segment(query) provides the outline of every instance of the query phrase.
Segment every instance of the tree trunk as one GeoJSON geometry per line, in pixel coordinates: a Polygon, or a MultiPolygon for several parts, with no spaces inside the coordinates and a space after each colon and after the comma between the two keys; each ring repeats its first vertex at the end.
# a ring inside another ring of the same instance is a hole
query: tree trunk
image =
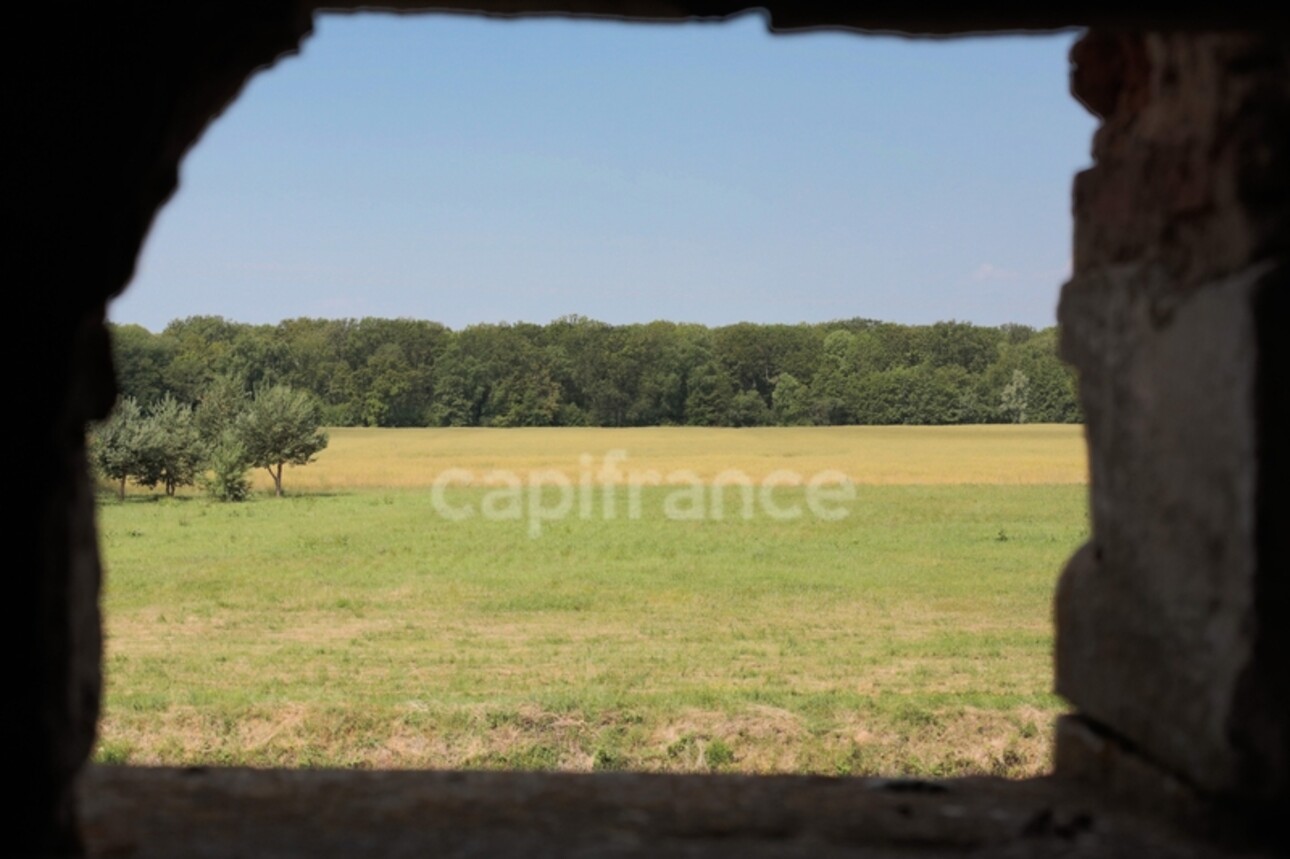
{"type": "Polygon", "coordinates": [[[275,470],[270,467],[270,472],[273,476],[275,487],[275,497],[283,497],[282,484],[282,477],[283,463],[278,463],[275,470]]]}
{"type": "Polygon", "coordinates": [[[120,478],[118,493],[119,500],[123,503],[125,499],[126,485],[127,479],[125,475],[120,478]]]}

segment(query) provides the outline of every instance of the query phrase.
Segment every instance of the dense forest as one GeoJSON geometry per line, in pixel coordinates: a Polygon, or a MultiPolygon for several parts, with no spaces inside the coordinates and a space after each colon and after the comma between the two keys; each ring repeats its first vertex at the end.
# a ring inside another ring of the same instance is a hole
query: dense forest
{"type": "Polygon", "coordinates": [[[615,326],[572,315],[546,324],[480,324],[457,331],[427,320],[365,318],[358,320],[293,319],[274,325],[250,325],[204,315],[171,322],[160,334],[136,325],[113,325],[115,356],[122,392],[147,408],[169,396],[182,403],[197,404],[216,379],[253,391],[272,384],[310,391],[321,403],[324,422],[334,426],[568,426],[886,424],[932,424],[1081,421],[1072,374],[1056,355],[1056,330],[1014,325],[987,327],[958,322],[914,326],[855,319],[818,324],[737,324],[719,327],[661,322],[615,326]]]}

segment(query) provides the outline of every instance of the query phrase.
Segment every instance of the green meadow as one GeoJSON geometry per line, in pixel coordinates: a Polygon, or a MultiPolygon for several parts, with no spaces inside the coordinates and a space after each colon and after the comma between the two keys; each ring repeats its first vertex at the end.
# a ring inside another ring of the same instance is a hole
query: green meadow
{"type": "MultiPolygon", "coordinates": [[[[542,522],[484,514],[505,508],[489,485],[375,487],[341,474],[326,491],[328,456],[361,473],[342,432],[317,462],[294,473],[314,481],[285,498],[221,505],[196,494],[170,499],[133,493],[122,503],[104,494],[99,513],[104,557],[107,694],[97,759],[130,763],[433,768],[783,772],[842,774],[1034,774],[1047,768],[1052,721],[1063,705],[1051,692],[1052,596],[1062,562],[1088,534],[1084,482],[963,482],[952,468],[937,468],[938,482],[899,483],[868,474],[832,519],[810,514],[804,486],[775,488],[776,509],[801,509],[796,518],[775,517],[729,488],[722,515],[675,519],[678,486],[601,486],[592,504],[542,522]]],[[[521,429],[475,435],[495,469],[530,456],[521,429]]],[[[1074,475],[1084,473],[1077,428],[1052,433],[1050,458],[1074,475]]],[[[1004,461],[1009,433],[995,429],[963,447],[963,474],[978,480],[971,444],[1004,461]]],[[[574,430],[592,453],[631,445],[631,438],[610,430],[574,430]]],[[[378,451],[372,432],[415,448],[411,430],[355,431],[354,438],[378,451]]],[[[678,459],[714,430],[673,430],[678,459]]],[[[818,428],[818,441],[844,447],[849,428],[818,428]]],[[[1019,428],[1030,458],[1042,460],[1043,443],[1019,428]]],[[[417,468],[430,476],[462,454],[458,449],[442,462],[417,468]]],[[[444,437],[424,429],[427,446],[444,437]]]]}

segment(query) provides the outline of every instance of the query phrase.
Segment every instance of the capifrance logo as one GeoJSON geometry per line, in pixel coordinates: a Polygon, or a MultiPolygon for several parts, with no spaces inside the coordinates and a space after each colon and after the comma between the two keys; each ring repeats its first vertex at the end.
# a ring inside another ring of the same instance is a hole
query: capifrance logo
{"type": "Polygon", "coordinates": [[[738,517],[748,520],[761,516],[780,522],[810,516],[829,522],[845,518],[856,495],[855,484],[840,470],[824,470],[808,475],[782,468],[755,479],[742,470],[728,469],[707,480],[689,468],[663,473],[653,469],[638,469],[627,467],[628,453],[622,449],[613,449],[600,456],[582,453],[575,473],[549,468],[518,472],[501,468],[481,472],[452,467],[437,474],[431,488],[433,509],[446,521],[459,522],[478,517],[489,521],[526,521],[530,537],[540,537],[545,523],[563,520],[571,517],[640,520],[644,513],[644,488],[665,487],[659,502],[664,518],[677,521],[719,520],[738,517]],[[488,491],[475,494],[449,493],[452,488],[483,487],[488,491]]]}

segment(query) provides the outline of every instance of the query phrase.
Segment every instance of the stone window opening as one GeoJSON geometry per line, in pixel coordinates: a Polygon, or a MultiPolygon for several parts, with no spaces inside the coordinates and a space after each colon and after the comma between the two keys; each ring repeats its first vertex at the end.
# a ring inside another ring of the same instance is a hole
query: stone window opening
{"type": "MultiPolygon", "coordinates": [[[[30,241],[18,244],[18,266],[45,287],[34,340],[47,375],[32,392],[32,458],[57,464],[19,523],[26,569],[11,611],[34,652],[19,674],[15,728],[28,740],[19,751],[19,854],[51,855],[79,849],[153,856],[199,846],[209,855],[230,855],[246,844],[273,845],[280,856],[381,844],[384,854],[532,847],[647,855],[651,847],[713,856],[739,843],[770,856],[963,843],[1025,855],[1097,855],[1107,845],[1148,855],[1207,855],[1196,833],[1259,846],[1285,838],[1274,825],[1288,793],[1287,682],[1277,667],[1287,633],[1274,614],[1285,604],[1285,539],[1272,514],[1280,495],[1282,411],[1273,406],[1282,350],[1274,324],[1285,318],[1288,58],[1285,32],[1245,9],[1153,16],[1101,11],[966,11],[952,17],[770,6],[777,26],[837,25],[938,33],[1083,24],[1093,27],[1074,51],[1073,90],[1102,119],[1091,168],[1075,178],[1075,271],[1061,304],[1065,355],[1079,367],[1091,456],[1093,537],[1068,565],[1057,594],[1056,684],[1076,711],[1058,726],[1056,778],[1035,786],[941,782],[906,793],[900,785],[814,785],[788,779],[552,777],[392,774],[89,772],[78,778],[91,745],[99,695],[98,568],[80,428],[112,401],[102,317],[105,298],[123,287],[152,214],[172,189],[182,151],[255,67],[288,50],[307,28],[312,6],[285,2],[255,7],[198,3],[140,18],[99,9],[66,24],[58,52],[98,75],[50,74],[20,96],[16,110],[30,119],[32,163],[76,165],[39,172],[50,184],[20,183],[30,241]],[[219,796],[239,813],[203,824],[196,797],[219,796]],[[98,132],[80,159],[64,157],[87,137],[69,132],[88,123],[98,132]],[[56,254],[71,225],[86,244],[80,254],[56,254]],[[1163,834],[1139,814],[1162,820],[1179,835],[1163,834]]],[[[642,1],[639,7],[590,4],[577,12],[664,17],[727,13],[707,6],[672,9],[642,1]]],[[[48,26],[54,20],[33,9],[22,20],[48,26]]],[[[502,12],[542,11],[523,2],[502,12]]]]}

